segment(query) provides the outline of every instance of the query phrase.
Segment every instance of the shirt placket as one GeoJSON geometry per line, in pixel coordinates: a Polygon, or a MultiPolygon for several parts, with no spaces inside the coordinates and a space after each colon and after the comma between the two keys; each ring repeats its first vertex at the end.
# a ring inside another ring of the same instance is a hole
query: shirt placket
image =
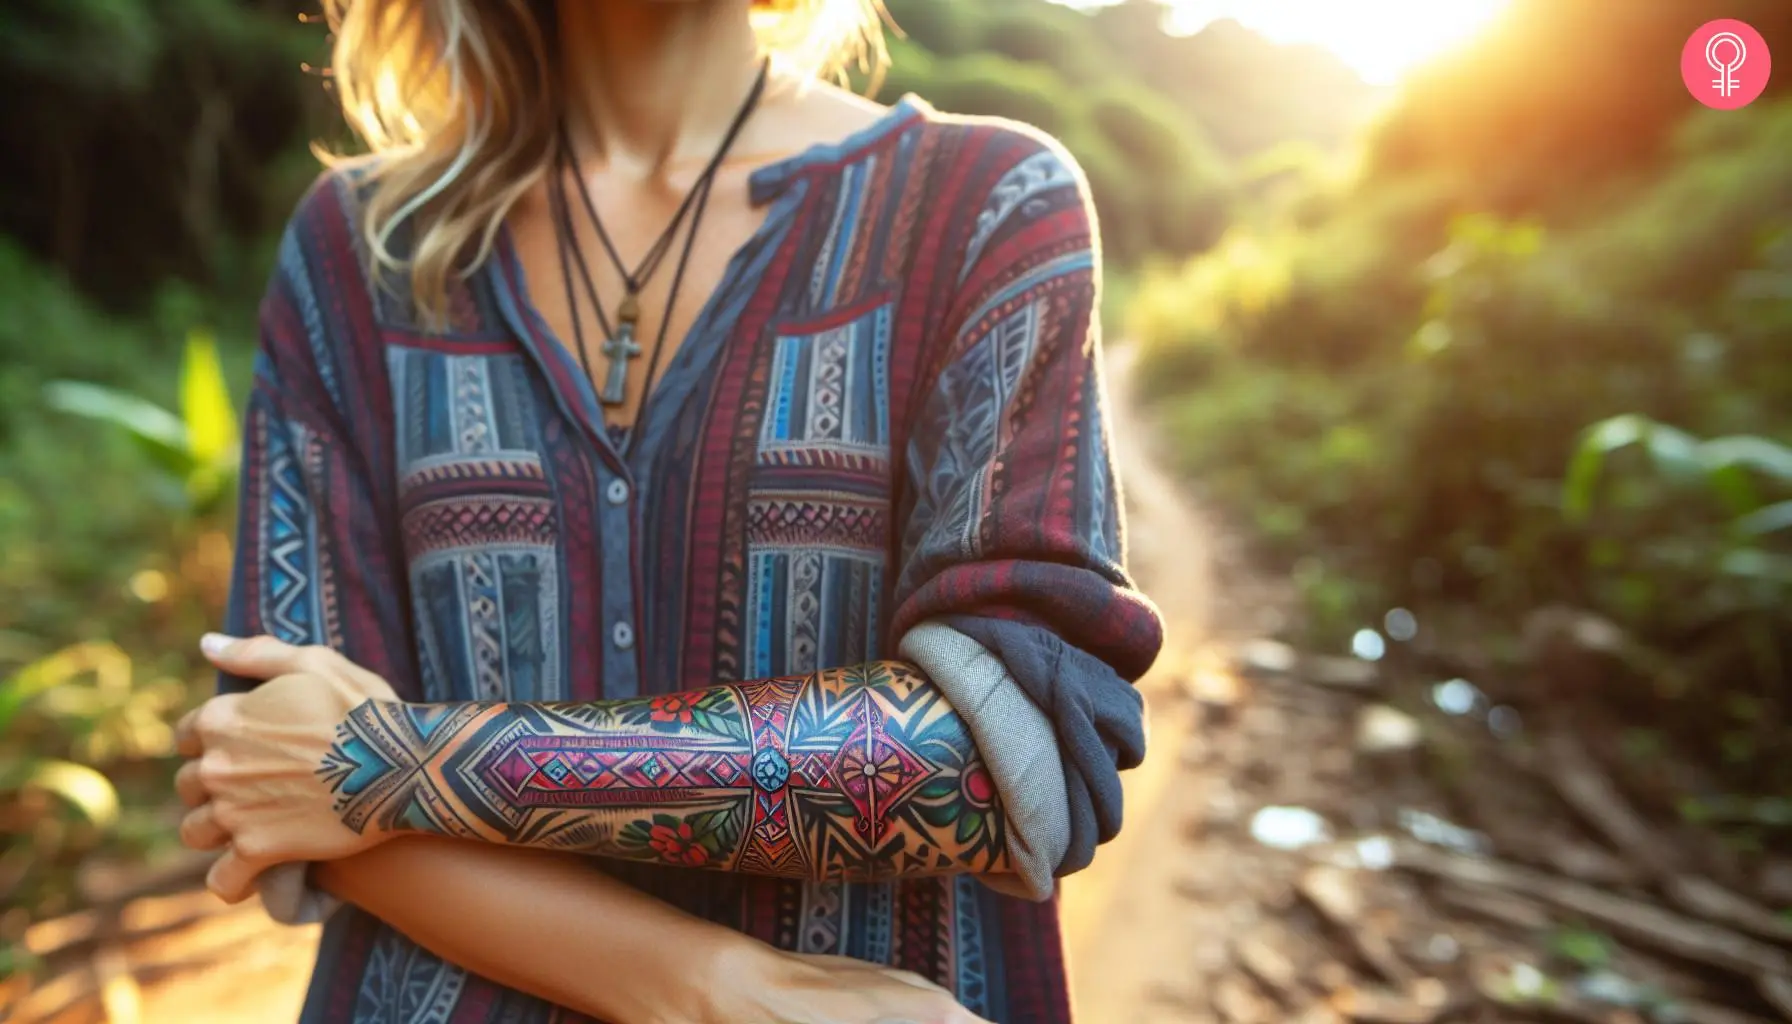
{"type": "Polygon", "coordinates": [[[594,469],[599,492],[596,504],[596,535],[599,539],[603,626],[601,638],[604,693],[606,698],[634,697],[640,694],[639,622],[634,575],[635,525],[633,511],[636,489],[634,479],[620,460],[598,458],[594,469]]]}

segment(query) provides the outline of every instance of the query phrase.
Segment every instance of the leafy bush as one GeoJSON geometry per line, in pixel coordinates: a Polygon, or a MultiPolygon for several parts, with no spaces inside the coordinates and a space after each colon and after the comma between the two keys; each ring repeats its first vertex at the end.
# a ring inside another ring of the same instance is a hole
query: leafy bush
{"type": "MultiPolygon", "coordinates": [[[[1209,254],[1147,276],[1128,324],[1143,345],[1144,371],[1190,477],[1250,523],[1312,601],[1314,638],[1334,645],[1389,607],[1477,610],[1494,634],[1543,604],[1568,603],[1606,614],[1683,663],[1706,708],[1743,708],[1761,723],[1792,711],[1792,601],[1787,589],[1788,450],[1771,439],[1792,436],[1792,363],[1786,359],[1792,296],[1792,102],[1733,113],[1721,132],[1695,117],[1676,134],[1676,162],[1645,182],[1609,182],[1593,208],[1565,220],[1461,212],[1477,183],[1445,174],[1364,177],[1344,190],[1349,202],[1320,196],[1311,224],[1238,229],[1209,254]]],[[[1693,742],[1755,784],[1744,768],[1791,763],[1783,743],[1696,714],[1679,716],[1693,742]]],[[[1627,713],[1648,714],[1652,699],[1684,700],[1685,692],[1630,698],[1627,713]]]]}
{"type": "Polygon", "coordinates": [[[9,904],[41,913],[66,909],[76,889],[76,871],[85,857],[102,850],[113,855],[153,856],[175,847],[165,794],[172,777],[173,736],[170,723],[189,703],[188,687],[177,678],[142,678],[126,653],[111,643],[87,642],[53,652],[0,679],[0,806],[5,808],[6,828],[0,831],[0,863],[13,868],[0,876],[9,904]]]}
{"type": "MultiPolygon", "coordinates": [[[[145,858],[172,848],[174,822],[168,811],[171,718],[204,692],[206,677],[193,650],[194,637],[218,622],[228,583],[231,545],[224,530],[234,488],[237,424],[221,356],[205,333],[189,332],[183,360],[170,359],[164,333],[155,323],[99,316],[64,283],[0,246],[0,294],[13,314],[0,328],[0,394],[7,396],[0,414],[0,606],[8,610],[0,637],[0,896],[34,916],[69,909],[77,895],[77,867],[89,856],[145,858]],[[130,391],[88,381],[129,382],[130,391]]],[[[178,288],[159,301],[169,319],[196,307],[178,288]]],[[[15,914],[0,922],[0,949],[22,922],[15,914]]]]}

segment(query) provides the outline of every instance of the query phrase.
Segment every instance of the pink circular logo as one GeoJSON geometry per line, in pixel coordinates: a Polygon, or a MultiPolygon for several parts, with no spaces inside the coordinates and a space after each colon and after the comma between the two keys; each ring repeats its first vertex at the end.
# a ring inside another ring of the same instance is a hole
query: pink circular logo
{"type": "Polygon", "coordinates": [[[1683,48],[1681,67],[1683,79],[1688,89],[1698,101],[1711,108],[1731,110],[1746,106],[1762,94],[1770,78],[1771,58],[1767,45],[1761,34],[1744,22],[1732,19],[1709,21],[1694,32],[1683,48]]]}

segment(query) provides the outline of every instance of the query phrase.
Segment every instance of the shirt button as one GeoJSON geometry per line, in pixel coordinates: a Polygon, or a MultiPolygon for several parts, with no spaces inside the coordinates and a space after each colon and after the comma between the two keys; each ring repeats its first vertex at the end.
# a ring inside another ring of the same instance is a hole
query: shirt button
{"type": "Polygon", "coordinates": [[[613,505],[620,505],[626,502],[629,496],[629,486],[623,479],[614,479],[607,485],[605,496],[609,503],[613,505]]]}
{"type": "Polygon", "coordinates": [[[634,636],[631,625],[626,622],[618,622],[612,628],[612,640],[617,648],[625,650],[632,648],[634,636]]]}

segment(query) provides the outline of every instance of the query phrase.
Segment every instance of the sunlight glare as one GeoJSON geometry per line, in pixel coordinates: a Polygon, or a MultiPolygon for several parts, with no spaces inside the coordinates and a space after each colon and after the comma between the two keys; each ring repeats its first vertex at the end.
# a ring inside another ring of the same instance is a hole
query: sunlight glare
{"type": "Polygon", "coordinates": [[[1279,43],[1315,44],[1330,50],[1373,84],[1391,84],[1415,66],[1465,41],[1487,26],[1511,0],[1257,0],[1169,0],[1168,29],[1180,33],[1193,33],[1215,19],[1232,18],[1279,43]]]}

